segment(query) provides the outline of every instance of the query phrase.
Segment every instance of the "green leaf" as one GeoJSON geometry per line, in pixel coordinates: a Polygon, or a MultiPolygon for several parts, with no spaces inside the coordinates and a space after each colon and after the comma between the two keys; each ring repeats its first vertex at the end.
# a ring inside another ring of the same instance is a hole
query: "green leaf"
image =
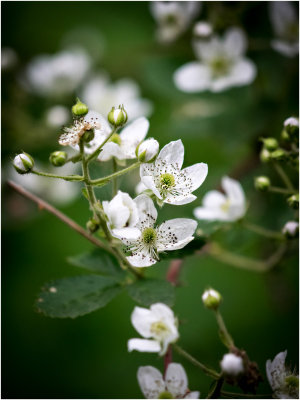
{"type": "Polygon", "coordinates": [[[157,302],[161,302],[171,306],[174,304],[175,296],[175,290],[173,286],[169,282],[161,280],[153,279],[143,279],[135,282],[127,287],[128,295],[134,300],[143,305],[148,307],[152,304],[157,302]]]}
{"type": "Polygon", "coordinates": [[[163,253],[159,253],[159,257],[161,260],[172,259],[181,259],[185,257],[193,254],[196,250],[200,250],[206,243],[206,239],[203,237],[198,236],[200,237],[197,237],[189,243],[183,248],[178,250],[165,252],[163,253]]]}
{"type": "Polygon", "coordinates": [[[86,269],[90,271],[100,273],[106,275],[110,275],[121,279],[125,276],[125,272],[121,268],[116,258],[109,253],[102,249],[97,248],[89,252],[84,253],[76,256],[68,257],[67,260],[69,263],[75,266],[86,269]]]}
{"type": "Polygon", "coordinates": [[[36,302],[37,311],[42,313],[49,317],[64,318],[75,318],[89,313],[105,306],[117,295],[121,292],[122,288],[114,278],[95,275],[82,275],[53,281],[45,285],[36,302]]]}

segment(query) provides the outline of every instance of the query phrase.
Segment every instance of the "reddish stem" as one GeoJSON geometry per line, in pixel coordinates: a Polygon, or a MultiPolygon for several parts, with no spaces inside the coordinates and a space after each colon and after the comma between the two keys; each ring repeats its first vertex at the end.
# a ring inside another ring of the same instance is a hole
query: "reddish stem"
{"type": "Polygon", "coordinates": [[[164,379],[165,377],[168,366],[172,361],[172,347],[171,343],[168,347],[168,349],[164,357],[164,379]]]}
{"type": "Polygon", "coordinates": [[[183,259],[174,259],[176,260],[172,260],[168,269],[166,276],[166,280],[170,282],[172,285],[177,286],[179,285],[179,276],[181,268],[183,263],[183,259]]]}

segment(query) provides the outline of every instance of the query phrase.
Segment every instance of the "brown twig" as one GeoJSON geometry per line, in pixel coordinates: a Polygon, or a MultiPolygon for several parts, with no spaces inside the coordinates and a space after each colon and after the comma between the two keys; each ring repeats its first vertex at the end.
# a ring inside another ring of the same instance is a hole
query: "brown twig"
{"type": "Polygon", "coordinates": [[[169,365],[172,361],[172,347],[171,343],[168,347],[168,349],[164,357],[164,377],[165,379],[166,372],[169,365]]]}

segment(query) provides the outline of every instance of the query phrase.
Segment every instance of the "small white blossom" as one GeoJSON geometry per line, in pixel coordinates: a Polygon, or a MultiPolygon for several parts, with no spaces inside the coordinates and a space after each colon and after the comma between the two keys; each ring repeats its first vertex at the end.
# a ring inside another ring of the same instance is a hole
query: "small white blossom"
{"type": "Polygon", "coordinates": [[[236,376],[244,372],[243,359],[240,357],[232,353],[229,353],[224,355],[222,360],[220,364],[223,372],[231,376],[236,376]]]}
{"type": "Polygon", "coordinates": [[[160,226],[154,227],[157,217],[157,211],[151,198],[146,195],[141,194],[134,200],[137,206],[139,215],[139,222],[133,227],[139,229],[139,234],[138,238],[132,236],[131,232],[123,232],[120,238],[127,246],[127,251],[131,253],[127,258],[131,265],[138,267],[147,267],[152,265],[159,261],[159,253],[166,251],[181,249],[194,239],[193,235],[197,226],[197,222],[191,219],[181,218],[174,219],[163,222],[160,226]]]}
{"type": "Polygon", "coordinates": [[[297,55],[299,51],[299,34],[298,19],[296,9],[292,3],[294,2],[284,1],[271,1],[269,5],[270,18],[276,38],[271,41],[271,45],[273,49],[277,51],[283,55],[289,57],[293,57],[297,55]]]}
{"type": "Polygon", "coordinates": [[[247,41],[243,31],[237,28],[231,28],[226,31],[223,38],[214,35],[209,39],[202,40],[197,38],[194,43],[194,51],[199,61],[190,62],[182,66],[175,72],[174,77],[175,84],[177,88],[185,92],[199,92],[207,90],[214,92],[219,92],[234,86],[240,86],[250,84],[254,79],[256,75],[256,67],[253,62],[244,56],[247,46],[247,41]]]}
{"type": "Polygon", "coordinates": [[[291,117],[287,118],[284,122],[284,127],[299,127],[299,119],[295,117],[291,117]]]}
{"type": "Polygon", "coordinates": [[[173,312],[168,306],[162,303],[156,303],[151,305],[149,309],[139,307],[135,307],[131,317],[132,324],[137,331],[144,339],[130,339],[128,342],[128,351],[136,350],[142,352],[158,352],[161,356],[165,354],[170,343],[176,342],[179,337],[177,326],[178,324],[173,312]]]}
{"type": "Polygon", "coordinates": [[[150,11],[158,25],[156,34],[158,41],[165,43],[172,42],[183,33],[187,30],[192,21],[196,18],[199,13],[201,6],[201,1],[193,1],[179,2],[172,1],[164,2],[160,1],[150,2],[150,11]]]}
{"type": "Polygon", "coordinates": [[[285,366],[285,360],[287,355],[287,351],[284,351],[277,354],[273,361],[267,359],[266,366],[266,371],[268,380],[271,387],[273,391],[273,397],[281,399],[299,399],[299,378],[289,370],[285,366]]]}
{"type": "Polygon", "coordinates": [[[213,31],[212,25],[209,23],[205,21],[199,21],[194,25],[193,32],[194,35],[199,38],[207,38],[212,35],[213,31]]]}
{"type": "Polygon", "coordinates": [[[103,208],[108,220],[107,224],[110,230],[115,237],[119,238],[123,234],[130,233],[134,237],[138,238],[141,232],[133,227],[138,223],[139,216],[137,207],[134,201],[128,194],[121,191],[118,191],[117,195],[109,202],[107,201],[103,201],[103,208]]]}
{"type": "Polygon", "coordinates": [[[138,148],[137,154],[139,161],[147,163],[152,161],[158,153],[159,149],[159,145],[158,141],[152,138],[149,138],[140,144],[138,148]]]}
{"type": "Polygon", "coordinates": [[[46,120],[48,125],[54,128],[56,128],[60,127],[64,125],[68,122],[70,115],[70,114],[69,110],[65,107],[61,105],[56,105],[58,106],[54,106],[49,109],[48,110],[46,114],[46,120]]]}
{"type": "Polygon", "coordinates": [[[181,170],[184,157],[184,147],[181,140],[177,140],[169,143],[161,150],[154,163],[150,164],[142,164],[140,168],[140,174],[141,180],[146,187],[151,190],[158,199],[166,203],[176,205],[188,204],[197,198],[191,193],[194,191],[203,183],[207,175],[208,169],[207,164],[203,163],[196,164],[181,170]]]}
{"type": "Polygon", "coordinates": [[[194,209],[194,213],[195,217],[201,220],[235,221],[243,217],[246,211],[246,201],[244,192],[241,184],[237,181],[228,177],[222,177],[222,187],[225,192],[225,194],[215,190],[206,193],[202,201],[203,206],[194,209]]]}
{"type": "Polygon", "coordinates": [[[181,364],[175,363],[170,363],[166,369],[165,378],[164,378],[159,370],[151,366],[144,366],[139,368],[138,371],[137,376],[140,388],[144,395],[148,399],[170,398],[181,399],[198,399],[200,395],[199,391],[190,392],[188,388],[188,381],[186,373],[181,364]]]}
{"type": "Polygon", "coordinates": [[[297,236],[299,232],[299,223],[295,221],[288,221],[284,226],[282,230],[282,233],[287,236],[292,238],[297,236]]]}

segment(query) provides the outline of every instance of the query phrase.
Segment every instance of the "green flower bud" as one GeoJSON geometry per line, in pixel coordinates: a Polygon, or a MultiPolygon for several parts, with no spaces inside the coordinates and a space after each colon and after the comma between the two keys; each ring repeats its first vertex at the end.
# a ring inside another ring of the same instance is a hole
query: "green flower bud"
{"type": "Polygon", "coordinates": [[[277,139],[273,138],[274,137],[270,137],[268,138],[263,138],[262,140],[264,144],[264,146],[267,150],[272,151],[276,150],[278,147],[278,143],[277,139]]]}
{"type": "Polygon", "coordinates": [[[13,165],[17,172],[21,174],[25,174],[30,172],[33,168],[34,164],[34,160],[28,153],[22,152],[24,153],[21,153],[16,156],[15,157],[13,161],[13,165]]]}
{"type": "Polygon", "coordinates": [[[295,194],[293,195],[289,197],[288,196],[287,202],[290,207],[294,209],[298,209],[299,207],[299,194],[295,194]]]}
{"type": "Polygon", "coordinates": [[[256,177],[255,180],[254,184],[256,189],[262,191],[267,191],[269,189],[270,185],[270,179],[268,177],[264,176],[259,176],[261,177],[256,177]]]}
{"type": "Polygon", "coordinates": [[[221,294],[215,290],[213,289],[208,289],[207,291],[206,289],[202,296],[202,300],[206,308],[207,307],[209,309],[217,309],[219,306],[222,300],[221,294]]]}
{"type": "Polygon", "coordinates": [[[89,232],[91,233],[95,233],[99,228],[99,222],[98,224],[95,220],[91,219],[86,223],[86,226],[89,232]]]}
{"type": "Polygon", "coordinates": [[[279,148],[278,149],[272,152],[271,153],[271,157],[272,159],[277,161],[281,161],[285,160],[287,156],[285,151],[283,149],[279,148]]]}
{"type": "Polygon", "coordinates": [[[271,159],[271,154],[267,149],[263,148],[260,154],[260,158],[263,163],[269,162],[271,159]]]}
{"type": "Polygon", "coordinates": [[[87,105],[83,103],[77,98],[77,100],[76,104],[72,106],[72,112],[74,116],[79,118],[87,114],[88,113],[88,109],[87,105]]]}
{"type": "Polygon", "coordinates": [[[125,110],[123,105],[117,108],[113,107],[112,108],[108,115],[108,119],[109,123],[113,125],[115,127],[120,127],[126,123],[128,119],[128,116],[126,111],[125,110]]]}
{"type": "Polygon", "coordinates": [[[82,140],[86,143],[87,143],[94,139],[95,134],[94,133],[94,129],[92,129],[85,131],[85,132],[81,138],[81,140],[82,140]]]}
{"type": "Polygon", "coordinates": [[[68,156],[66,152],[62,151],[55,151],[50,154],[49,160],[51,164],[57,167],[62,166],[66,163],[68,156]]]}

